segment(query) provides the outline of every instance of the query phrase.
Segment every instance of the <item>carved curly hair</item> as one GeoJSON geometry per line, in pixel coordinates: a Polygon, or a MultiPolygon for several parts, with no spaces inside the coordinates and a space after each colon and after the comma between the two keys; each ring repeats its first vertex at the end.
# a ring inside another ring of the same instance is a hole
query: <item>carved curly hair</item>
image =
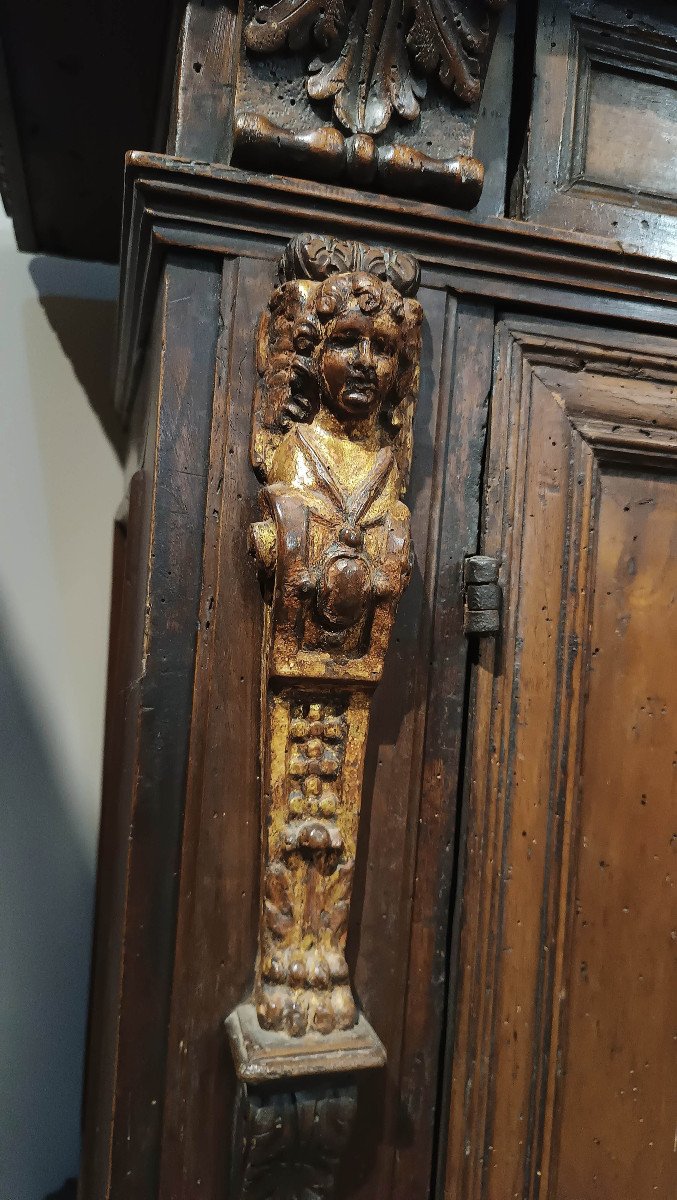
{"type": "Polygon", "coordinates": [[[257,368],[259,377],[254,408],[251,451],[254,468],[264,479],[276,447],[294,422],[311,422],[321,402],[320,355],[328,324],[356,302],[362,311],[374,316],[386,312],[401,329],[398,370],[393,394],[387,397],[380,414],[383,427],[391,437],[404,485],[408,471],[413,410],[417,398],[422,309],[414,298],[421,278],[418,263],[411,255],[388,249],[378,249],[360,243],[304,234],[289,241],[279,265],[279,286],[275,288],[259,324],[257,342],[257,368]]]}
{"type": "Polygon", "coordinates": [[[264,314],[259,331],[258,367],[262,382],[263,398],[263,423],[266,428],[286,430],[293,421],[310,421],[316,413],[320,402],[319,355],[327,326],[355,302],[363,313],[375,316],[386,312],[400,328],[399,367],[394,394],[388,397],[381,414],[384,423],[394,435],[402,427],[404,406],[414,403],[416,396],[422,311],[417,301],[404,297],[386,280],[359,271],[348,274],[336,274],[319,283],[306,280],[296,280],[284,283],[273,291],[268,312],[264,314]]]}

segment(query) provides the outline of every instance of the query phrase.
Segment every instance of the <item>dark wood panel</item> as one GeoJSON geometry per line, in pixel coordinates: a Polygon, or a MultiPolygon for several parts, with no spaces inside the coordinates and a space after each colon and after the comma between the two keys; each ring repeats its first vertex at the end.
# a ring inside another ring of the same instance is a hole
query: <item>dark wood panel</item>
{"type": "Polygon", "coordinates": [[[436,566],[435,586],[431,599],[429,638],[421,649],[431,663],[422,760],[422,777],[408,962],[406,1009],[400,1086],[405,1102],[401,1116],[403,1133],[398,1144],[391,1196],[409,1200],[420,1191],[423,1173],[433,1156],[440,1113],[437,1105],[441,1040],[441,1019],[446,1000],[449,928],[454,869],[458,852],[456,800],[464,743],[468,645],[463,629],[462,564],[464,556],[477,550],[481,473],[491,378],[494,314],[491,308],[462,301],[458,305],[455,344],[447,346],[441,374],[441,389],[452,396],[446,431],[440,430],[436,439],[446,463],[443,476],[438,476],[442,494],[434,497],[439,513],[431,528],[436,566]]]}
{"type": "Polygon", "coordinates": [[[566,1200],[591,1188],[605,1200],[627,1193],[641,1199],[674,1193],[674,1172],[664,1059],[674,1062],[672,1035],[661,1008],[671,994],[666,983],[671,947],[666,857],[672,831],[666,784],[655,779],[675,743],[674,697],[658,645],[647,651],[648,629],[674,620],[673,579],[664,566],[674,544],[677,450],[677,355],[672,343],[573,327],[515,323],[502,326],[493,399],[483,549],[500,557],[505,593],[504,635],[496,650],[486,645],[480,657],[463,886],[458,993],[456,997],[446,1196],[498,1200],[514,1195],[566,1200]],[[632,835],[644,792],[657,796],[643,839],[632,835]],[[652,1096],[634,1077],[636,1054],[656,1072],[652,1096]],[[641,916],[632,924],[629,912],[647,892],[641,916]],[[637,674],[623,654],[647,657],[637,674]],[[626,1075],[629,1100],[620,1095],[619,1075],[626,1075]],[[626,540],[637,550],[621,560],[626,540]],[[651,517],[655,510],[655,537],[647,536],[651,517]]]}
{"type": "Polygon", "coordinates": [[[243,5],[222,3],[218,0],[186,4],[179,41],[173,102],[167,144],[168,153],[209,162],[229,162],[232,150],[234,91],[237,70],[243,5]]]}
{"type": "Polygon", "coordinates": [[[123,956],[131,803],[131,780],[134,768],[134,737],[139,701],[139,664],[142,660],[151,529],[153,454],[143,455],[146,438],[154,446],[157,410],[150,387],[157,387],[162,349],[163,303],[160,293],[135,409],[130,466],[136,466],[120,516],[123,527],[117,530],[113,582],[118,611],[112,605],[101,816],[98,857],[95,923],[88,1028],[86,1072],[83,1109],[83,1138],[78,1195],[84,1200],[97,1200],[107,1194],[110,1150],[115,1100],[117,1044],[123,956]],[[118,592],[119,573],[123,582],[118,592]]]}
{"type": "Polygon", "coordinates": [[[150,399],[146,456],[142,466],[145,496],[138,573],[143,586],[130,619],[141,635],[135,642],[125,719],[119,817],[122,832],[116,862],[123,872],[123,907],[115,926],[122,957],[116,989],[110,993],[110,1023],[93,1030],[93,1038],[107,1041],[111,1097],[106,1100],[106,1126],[87,1131],[85,1155],[91,1161],[99,1190],[82,1191],[88,1197],[147,1197],[156,1193],[171,976],[173,970],[177,887],[199,594],[206,488],[206,460],[211,416],[220,273],[196,258],[168,263],[159,300],[158,375],[149,380],[150,399]]]}
{"type": "Polygon", "coordinates": [[[210,443],[197,655],[194,674],[176,955],[169,1036],[160,1197],[193,1197],[199,1184],[203,1197],[221,1197],[228,1176],[234,1088],[234,1075],[225,1035],[224,1020],[246,993],[253,976],[258,927],[259,817],[259,704],[262,609],[256,572],[247,551],[247,529],[258,514],[258,483],[249,463],[249,437],[255,369],[251,335],[273,275],[274,265],[232,258],[225,263],[210,443]]]}
{"type": "Polygon", "coordinates": [[[677,26],[668,5],[649,2],[629,8],[600,0],[539,0],[533,98],[521,212],[526,218],[571,231],[589,231],[615,240],[631,254],[641,250],[673,258],[677,245],[677,217],[674,163],[677,134],[677,26]]]}
{"type": "Polygon", "coordinates": [[[144,473],[138,471],[131,480],[128,507],[123,524],[115,524],[114,537],[106,719],[95,914],[88,1027],[88,1048],[83,1097],[84,1141],[80,1173],[80,1195],[96,1197],[105,1195],[105,1149],[110,1137],[114,1084],[114,1065],[118,999],[120,990],[126,871],[126,847],[129,825],[129,812],[120,791],[124,762],[124,732],[126,720],[135,703],[134,675],[141,642],[140,614],[145,590],[144,549],[148,523],[144,473]]]}

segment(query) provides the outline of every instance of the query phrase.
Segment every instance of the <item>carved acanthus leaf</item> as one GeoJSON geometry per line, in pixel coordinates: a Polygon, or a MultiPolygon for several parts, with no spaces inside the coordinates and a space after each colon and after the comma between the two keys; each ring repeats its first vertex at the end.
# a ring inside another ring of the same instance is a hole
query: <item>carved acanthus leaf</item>
{"type": "MultiPolygon", "coordinates": [[[[420,283],[420,268],[418,262],[409,254],[326,237],[302,235],[291,240],[286,248],[278,270],[281,283],[301,278],[319,282],[337,274],[356,271],[365,272],[390,283],[404,296],[415,296],[420,283]]],[[[267,369],[268,362],[266,354],[261,354],[260,371],[267,369]]]]}
{"type": "Polygon", "coordinates": [[[386,129],[394,109],[405,119],[413,120],[421,110],[418,101],[425,93],[425,82],[413,77],[404,42],[401,35],[403,16],[401,0],[371,4],[360,0],[354,19],[354,28],[347,34],[339,56],[331,62],[318,59],[311,62],[307,89],[311,99],[322,100],[333,98],[335,115],[346,128],[376,135],[386,129]],[[365,34],[361,39],[355,31],[362,29],[365,34]]]}
{"type": "Polygon", "coordinates": [[[407,38],[407,43],[416,66],[427,76],[438,74],[441,81],[446,87],[452,88],[461,100],[471,104],[478,99],[480,92],[479,66],[480,58],[488,43],[488,25],[482,19],[479,3],[472,4],[476,19],[470,19],[470,5],[461,5],[452,0],[417,0],[410,6],[413,12],[414,20],[407,38]]]}
{"type": "Polygon", "coordinates": [[[427,94],[426,80],[417,78],[412,74],[405,44],[401,34],[403,18],[402,5],[391,4],[389,10],[375,65],[373,80],[370,90],[370,101],[374,122],[380,131],[386,128],[393,109],[405,120],[412,121],[420,114],[419,100],[427,94]]]}
{"type": "Polygon", "coordinates": [[[244,1151],[241,1182],[238,1190],[241,1200],[328,1200],[333,1195],[338,1167],[351,1133],[356,1112],[356,1090],[353,1086],[337,1089],[318,1089],[313,1091],[283,1092],[262,1096],[250,1091],[241,1101],[241,1135],[238,1140],[244,1151]]]}
{"type": "Polygon", "coordinates": [[[327,48],[336,43],[345,27],[347,16],[347,7],[343,0],[279,0],[278,3],[258,9],[254,19],[246,26],[245,39],[248,48],[260,52],[270,52],[281,48],[287,43],[292,51],[306,45],[312,35],[319,46],[327,48]]]}
{"type": "Polygon", "coordinates": [[[473,103],[479,98],[481,59],[489,44],[488,12],[502,8],[506,0],[376,0],[375,4],[364,0],[346,4],[341,0],[281,0],[276,5],[260,8],[245,30],[247,48],[260,52],[271,52],[286,45],[296,50],[314,40],[324,53],[310,62],[306,90],[313,101],[333,100],[334,114],[345,129],[375,136],[386,129],[394,112],[407,121],[415,120],[421,110],[419,102],[426,94],[425,77],[436,76],[465,103],[473,103]]]}
{"type": "Polygon", "coordinates": [[[293,908],[292,881],[290,872],[282,863],[274,862],[269,865],[266,873],[265,884],[265,913],[266,925],[275,938],[283,940],[293,927],[293,908]]]}
{"type": "Polygon", "coordinates": [[[327,882],[321,919],[331,931],[337,945],[342,948],[345,943],[349,914],[350,897],[354,870],[354,861],[350,860],[339,865],[327,882]]]}

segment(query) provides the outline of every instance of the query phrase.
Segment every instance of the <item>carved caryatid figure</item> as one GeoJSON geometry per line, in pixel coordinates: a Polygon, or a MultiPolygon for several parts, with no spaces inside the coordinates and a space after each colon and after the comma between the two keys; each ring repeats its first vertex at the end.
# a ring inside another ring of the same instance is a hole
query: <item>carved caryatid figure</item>
{"type": "Polygon", "coordinates": [[[412,415],[418,388],[421,306],[412,296],[418,284],[417,266],[412,258],[314,237],[292,241],[280,267],[281,280],[260,323],[257,350],[260,380],[253,419],[252,462],[265,483],[261,496],[263,519],[251,528],[251,542],[262,574],[266,603],[262,738],[263,809],[263,903],[254,1000],[259,1027],[294,1037],[324,1035],[354,1027],[358,1017],[344,952],[356,844],[370,697],[380,678],[396,608],[411,571],[409,512],[401,498],[406,487],[412,448],[412,415]]]}

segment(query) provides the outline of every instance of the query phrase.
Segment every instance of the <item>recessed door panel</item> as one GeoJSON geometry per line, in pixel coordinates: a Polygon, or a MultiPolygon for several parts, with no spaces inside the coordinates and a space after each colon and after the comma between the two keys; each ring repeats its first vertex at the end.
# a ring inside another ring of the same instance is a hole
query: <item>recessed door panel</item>
{"type": "Polygon", "coordinates": [[[675,348],[666,341],[536,323],[506,322],[499,329],[485,506],[484,552],[499,556],[505,601],[502,639],[482,649],[476,675],[474,726],[462,908],[446,1194],[449,1198],[595,1200],[668,1200],[677,1188],[671,1097],[676,1064],[675,987],[674,795],[677,766],[677,409],[675,348]]]}

